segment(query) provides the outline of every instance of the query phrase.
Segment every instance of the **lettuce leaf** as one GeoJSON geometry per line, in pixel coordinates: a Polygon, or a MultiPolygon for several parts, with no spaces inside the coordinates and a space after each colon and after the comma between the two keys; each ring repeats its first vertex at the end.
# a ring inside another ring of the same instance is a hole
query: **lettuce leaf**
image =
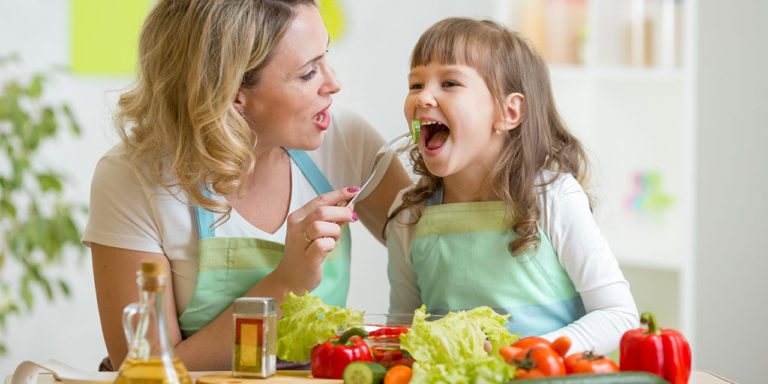
{"type": "Polygon", "coordinates": [[[284,315],[277,323],[277,356],[281,359],[287,361],[308,361],[313,347],[334,336],[340,328],[343,323],[353,321],[363,323],[363,312],[326,304],[318,297],[311,296],[307,291],[301,297],[289,292],[284,302],[279,305],[284,315]]]}
{"type": "Polygon", "coordinates": [[[513,377],[515,368],[508,364],[498,355],[500,347],[514,343],[519,337],[510,333],[504,325],[509,315],[501,316],[487,306],[478,307],[467,311],[450,312],[443,318],[430,322],[423,306],[415,311],[411,331],[400,336],[401,348],[407,350],[417,362],[414,366],[414,382],[464,382],[468,383],[481,382],[499,382],[513,377]],[[491,354],[486,353],[483,346],[487,337],[492,346],[491,354]]]}
{"type": "Polygon", "coordinates": [[[490,355],[472,360],[466,360],[450,364],[424,364],[417,362],[413,364],[413,375],[411,381],[413,383],[440,383],[461,384],[500,383],[509,381],[514,377],[516,370],[515,366],[507,363],[499,354],[494,355],[490,355]]]}

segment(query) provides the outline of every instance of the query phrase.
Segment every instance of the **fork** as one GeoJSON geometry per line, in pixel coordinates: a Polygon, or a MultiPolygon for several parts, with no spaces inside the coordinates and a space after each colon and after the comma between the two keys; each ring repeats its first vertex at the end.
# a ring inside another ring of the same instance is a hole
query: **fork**
{"type": "Polygon", "coordinates": [[[358,194],[348,201],[339,203],[338,205],[346,207],[353,203],[357,197],[361,195],[363,191],[373,178],[376,173],[380,161],[384,156],[393,151],[400,148],[403,144],[412,140],[412,135],[409,131],[384,144],[377,152],[374,159],[373,169],[371,171],[368,177],[362,185],[358,194]]]}

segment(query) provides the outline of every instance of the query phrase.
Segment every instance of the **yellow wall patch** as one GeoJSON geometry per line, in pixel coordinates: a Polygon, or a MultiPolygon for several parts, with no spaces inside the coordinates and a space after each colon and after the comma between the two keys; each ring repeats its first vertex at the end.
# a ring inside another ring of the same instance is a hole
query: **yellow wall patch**
{"type": "Polygon", "coordinates": [[[70,63],[72,71],[79,73],[114,75],[132,74],[136,71],[138,39],[141,26],[154,0],[71,0],[70,19],[70,30],[71,40],[70,63]]]}
{"type": "Polygon", "coordinates": [[[318,2],[321,15],[329,34],[331,40],[339,40],[343,35],[345,27],[345,15],[339,0],[319,0],[318,2]]]}

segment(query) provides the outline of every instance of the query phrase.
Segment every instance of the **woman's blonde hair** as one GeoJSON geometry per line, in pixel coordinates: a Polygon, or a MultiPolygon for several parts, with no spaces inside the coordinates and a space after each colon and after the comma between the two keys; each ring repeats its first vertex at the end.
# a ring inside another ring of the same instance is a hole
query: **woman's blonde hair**
{"type": "MultiPolygon", "coordinates": [[[[524,112],[522,122],[518,127],[505,133],[503,148],[491,174],[493,192],[502,198],[512,223],[511,228],[519,237],[509,244],[509,250],[514,255],[537,248],[540,242],[536,223],[540,215],[536,199],[543,185],[537,185],[536,180],[543,170],[572,174],[586,190],[588,167],[587,157],[581,143],[568,131],[555,106],[547,67],[544,61],[526,41],[517,34],[492,21],[463,18],[449,18],[438,22],[425,31],[414,48],[411,57],[411,69],[432,63],[469,65],[474,68],[483,76],[490,91],[501,109],[507,95],[518,92],[524,96],[524,112]]],[[[422,176],[417,186],[404,194],[402,203],[387,220],[393,219],[403,209],[410,209],[417,219],[421,214],[420,205],[431,197],[441,180],[428,171],[419,149],[415,147],[409,152],[415,173],[422,176]]],[[[544,185],[554,181],[549,179],[544,185]]]]}
{"type": "Polygon", "coordinates": [[[233,102],[240,87],[253,87],[258,83],[260,72],[270,60],[271,53],[287,29],[295,14],[295,8],[301,4],[317,5],[313,0],[159,0],[145,20],[140,34],[138,73],[135,86],[119,98],[116,125],[123,140],[131,149],[135,159],[147,165],[152,179],[177,197],[173,190],[183,192],[190,200],[206,209],[224,214],[223,219],[227,219],[231,210],[229,203],[206,196],[202,191],[223,195],[238,191],[255,166],[254,150],[257,139],[247,123],[234,107],[233,102]]]}

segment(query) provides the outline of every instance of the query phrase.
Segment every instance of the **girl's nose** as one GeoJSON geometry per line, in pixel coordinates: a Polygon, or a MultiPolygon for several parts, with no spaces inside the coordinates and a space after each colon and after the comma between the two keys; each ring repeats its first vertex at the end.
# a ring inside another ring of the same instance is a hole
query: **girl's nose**
{"type": "Polygon", "coordinates": [[[325,66],[325,74],[326,72],[325,80],[320,90],[321,94],[334,94],[338,92],[341,88],[340,82],[336,76],[334,70],[329,66],[325,66]]]}
{"type": "Polygon", "coordinates": [[[436,99],[435,99],[431,93],[423,89],[418,95],[416,101],[418,107],[425,108],[432,108],[436,107],[437,103],[436,99]]]}

